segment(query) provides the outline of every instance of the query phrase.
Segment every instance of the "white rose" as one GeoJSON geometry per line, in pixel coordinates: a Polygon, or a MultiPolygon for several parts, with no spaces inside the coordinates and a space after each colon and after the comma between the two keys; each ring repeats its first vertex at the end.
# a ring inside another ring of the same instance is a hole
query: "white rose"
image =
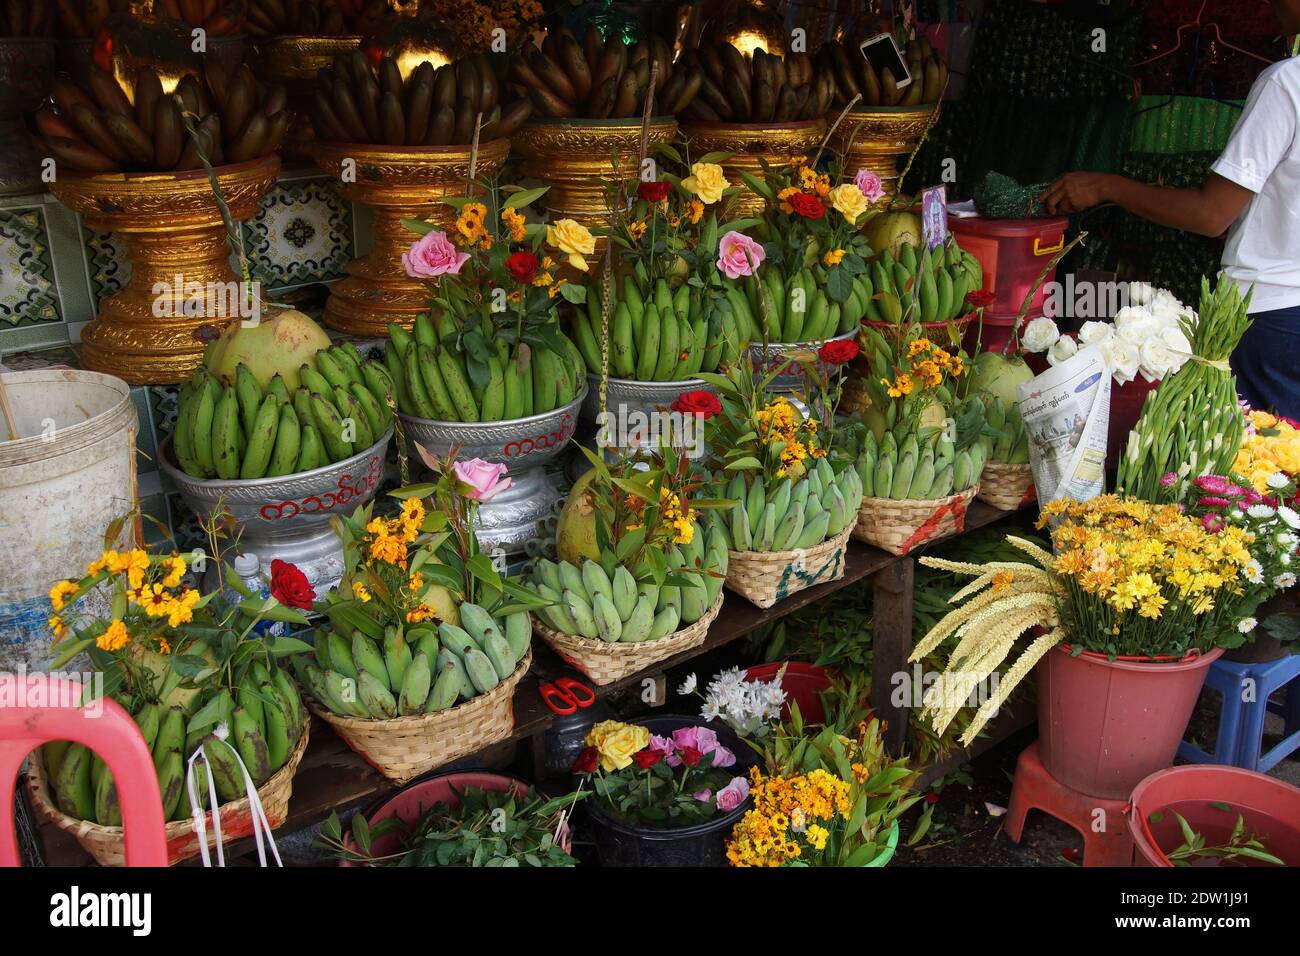
{"type": "Polygon", "coordinates": [[[1180,320],[1185,310],[1177,302],[1172,304],[1158,301],[1152,304],[1149,308],[1150,313],[1160,328],[1170,327],[1175,328],[1180,327],[1180,320]]]}
{"type": "Polygon", "coordinates": [[[1114,318],[1114,329],[1116,335],[1139,347],[1156,333],[1159,321],[1145,308],[1131,306],[1120,310],[1114,318]]]}
{"type": "Polygon", "coordinates": [[[1183,308],[1183,303],[1167,289],[1158,289],[1155,292],[1150,305],[1154,311],[1158,307],[1172,308],[1176,311],[1181,311],[1183,308]]]}
{"type": "Polygon", "coordinates": [[[1148,382],[1154,382],[1165,378],[1175,368],[1181,366],[1183,359],[1174,353],[1161,337],[1156,336],[1143,343],[1140,347],[1141,365],[1139,371],[1148,382]]]}
{"type": "Polygon", "coordinates": [[[1125,339],[1113,336],[1100,346],[1100,350],[1116,383],[1125,384],[1133,380],[1136,376],[1141,363],[1141,355],[1137,346],[1125,339]]]}
{"type": "Polygon", "coordinates": [[[1060,336],[1047,353],[1047,360],[1050,365],[1055,366],[1069,359],[1077,353],[1078,347],[1074,339],[1067,336],[1060,336]]]}
{"type": "Polygon", "coordinates": [[[1145,305],[1153,299],[1155,295],[1155,291],[1149,283],[1143,282],[1129,282],[1127,289],[1129,301],[1137,305],[1145,305]]]}
{"type": "Polygon", "coordinates": [[[1040,353],[1045,352],[1055,344],[1060,337],[1060,333],[1056,325],[1049,317],[1039,317],[1028,323],[1021,338],[1021,345],[1024,350],[1033,353],[1040,353]]]}
{"type": "Polygon", "coordinates": [[[1158,339],[1168,351],[1174,360],[1168,367],[1168,373],[1177,372],[1192,355],[1192,346],[1182,328],[1164,328],[1158,335],[1158,339]]]}
{"type": "Polygon", "coordinates": [[[1080,344],[1101,346],[1113,337],[1114,333],[1113,327],[1109,323],[1098,321],[1089,321],[1083,323],[1078,334],[1078,340],[1080,344]]]}

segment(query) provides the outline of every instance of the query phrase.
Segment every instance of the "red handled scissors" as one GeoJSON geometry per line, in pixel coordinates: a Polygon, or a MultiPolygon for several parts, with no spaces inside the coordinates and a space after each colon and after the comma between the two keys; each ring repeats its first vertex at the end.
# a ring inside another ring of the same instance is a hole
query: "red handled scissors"
{"type": "Polygon", "coordinates": [[[590,707],[597,699],[592,688],[571,677],[562,677],[555,681],[543,683],[538,689],[544,703],[556,715],[565,716],[574,714],[578,708],[590,707]]]}

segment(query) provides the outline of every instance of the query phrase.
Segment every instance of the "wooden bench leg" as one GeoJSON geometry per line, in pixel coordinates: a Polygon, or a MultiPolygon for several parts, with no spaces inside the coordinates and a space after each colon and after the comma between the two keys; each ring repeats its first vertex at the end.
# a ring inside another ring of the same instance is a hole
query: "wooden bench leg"
{"type": "Polygon", "coordinates": [[[896,756],[901,754],[907,743],[908,707],[893,704],[896,685],[896,674],[908,674],[908,661],[912,648],[914,562],[909,556],[894,561],[871,576],[873,591],[873,639],[871,705],[875,714],[884,723],[883,738],[890,753],[896,756]]]}

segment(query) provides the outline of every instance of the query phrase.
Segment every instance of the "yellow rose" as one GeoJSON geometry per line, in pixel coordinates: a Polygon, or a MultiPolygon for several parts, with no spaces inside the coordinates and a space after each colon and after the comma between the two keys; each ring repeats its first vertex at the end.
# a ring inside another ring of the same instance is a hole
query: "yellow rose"
{"type": "Polygon", "coordinates": [[[547,242],[551,245],[568,255],[570,264],[575,268],[585,272],[588,266],[584,256],[595,252],[595,239],[588,229],[572,219],[562,219],[547,227],[547,242]]]}
{"type": "Polygon", "coordinates": [[[719,201],[729,184],[725,177],[721,166],[709,163],[694,163],[691,168],[691,175],[680,182],[682,186],[706,204],[712,204],[719,201]]]}
{"type": "Polygon", "coordinates": [[[870,208],[870,204],[858,186],[853,183],[845,183],[830,190],[829,196],[832,205],[851,225],[856,223],[859,217],[870,208]]]}
{"type": "Polygon", "coordinates": [[[600,757],[601,769],[608,772],[620,770],[632,764],[632,755],[643,749],[649,744],[650,736],[649,730],[642,726],[607,720],[593,725],[585,740],[586,745],[595,747],[600,757]]]}

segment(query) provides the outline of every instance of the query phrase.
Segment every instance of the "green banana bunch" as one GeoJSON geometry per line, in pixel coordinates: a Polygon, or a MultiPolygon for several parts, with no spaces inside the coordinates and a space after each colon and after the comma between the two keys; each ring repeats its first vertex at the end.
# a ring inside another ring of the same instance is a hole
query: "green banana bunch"
{"type": "Polygon", "coordinates": [[[983,417],[979,414],[979,399],[973,397],[964,401],[976,403],[966,409],[966,418],[978,417],[981,424],[975,433],[962,436],[964,441],[954,441],[945,428],[930,426],[900,437],[892,431],[885,431],[879,441],[869,428],[865,431],[854,469],[862,484],[864,496],[900,500],[935,500],[965,491],[978,482],[992,447],[992,438],[982,431],[983,417]]]}
{"type": "Polygon", "coordinates": [[[768,484],[760,473],[747,477],[738,473],[725,482],[715,478],[707,497],[732,499],[737,503],[728,512],[710,509],[706,518],[725,539],[730,551],[778,552],[810,548],[838,535],[847,527],[856,522],[863,492],[862,484],[855,469],[846,467],[837,476],[826,459],[822,457],[798,480],[784,478],[768,484]]]}
{"type": "Polygon", "coordinates": [[[547,412],[571,403],[582,391],[585,383],[583,361],[576,345],[566,337],[564,353],[536,346],[527,346],[531,359],[521,368],[519,347],[512,352],[503,340],[496,340],[496,351],[488,357],[489,381],[481,387],[471,379],[464,357],[443,344],[455,336],[455,325],[445,313],[431,319],[427,313],[418,315],[412,333],[395,323],[390,324],[384,365],[395,386],[396,405],[403,414],[416,418],[455,422],[509,421],[547,412]]]}
{"type": "MultiPolygon", "coordinates": [[[[204,747],[211,764],[196,763],[196,790],[202,809],[208,809],[207,772],[212,772],[219,798],[223,803],[243,798],[246,794],[244,779],[231,753],[238,753],[258,787],[285,764],[306,726],[306,711],[296,686],[283,669],[272,673],[259,661],[248,667],[234,694],[223,688],[194,701],[191,709],[144,701],[130,712],[154,760],[166,820],[188,820],[192,815],[186,783],[186,770],[194,750],[204,747]],[[225,726],[229,734],[224,742],[212,734],[218,724],[225,726]]],[[[106,764],[81,744],[57,741],[43,745],[42,754],[57,807],[67,814],[105,826],[122,826],[121,810],[112,776],[106,764]]]]}
{"type": "Polygon", "coordinates": [[[173,445],[177,462],[185,473],[195,477],[249,480],[300,473],[340,461],[374,445],[387,432],[393,416],[388,397],[394,394],[394,383],[381,363],[365,359],[352,344],[343,343],[320,351],[300,368],[301,387],[292,396],[278,374],[264,391],[244,364],[237,365],[234,384],[223,386],[202,366],[181,389],[173,445]]]}
{"type": "Polygon", "coordinates": [[[1192,345],[1193,357],[1148,396],[1118,465],[1117,488],[1130,495],[1152,502],[1181,501],[1197,476],[1229,474],[1245,432],[1234,378],[1226,362],[1250,323],[1248,312],[1251,292],[1243,299],[1235,282],[1224,280],[1211,293],[1207,279],[1202,277],[1198,323],[1183,319],[1183,330],[1192,345]],[[1171,486],[1161,485],[1161,477],[1172,472],[1178,477],[1171,486]]]}
{"type": "MultiPolygon", "coordinates": [[[[740,343],[728,331],[723,314],[706,307],[702,291],[685,284],[672,291],[665,279],[659,278],[650,289],[633,275],[623,281],[622,298],[609,302],[609,371],[617,377],[645,381],[681,381],[694,378],[699,372],[715,372],[722,363],[736,359],[740,343]]],[[[600,374],[602,324],[601,285],[588,286],[585,309],[575,309],[570,326],[587,373],[600,374]]]]}
{"type": "Polygon", "coordinates": [[[950,237],[942,247],[934,250],[923,248],[919,254],[910,244],[901,245],[897,259],[890,249],[885,249],[868,268],[868,288],[875,291],[867,297],[867,320],[898,324],[909,311],[915,309],[913,318],[924,323],[945,322],[958,318],[967,308],[966,295],[981,288],[983,283],[982,268],[975,257],[959,247],[950,237]]]}
{"type": "Polygon", "coordinates": [[[418,716],[443,710],[492,689],[512,674],[527,654],[531,640],[531,622],[526,612],[511,613],[501,623],[479,605],[466,602],[458,607],[460,625],[432,622],[386,627],[380,639],[354,629],[350,640],[334,629],[317,635],[314,661],[300,662],[299,677],[321,705],[338,715],[383,720],[418,716]]]}
{"type": "Polygon", "coordinates": [[[989,449],[988,460],[1009,464],[1028,464],[1028,436],[1017,404],[1013,404],[1008,408],[997,395],[985,394],[980,397],[985,408],[986,422],[989,429],[997,435],[989,449]]]}
{"type": "Polygon", "coordinates": [[[538,594],[552,602],[536,612],[547,625],[562,633],[611,642],[637,643],[662,638],[701,619],[719,598],[727,568],[728,556],[724,537],[707,529],[698,529],[689,543],[672,547],[667,556],[667,573],[693,583],[657,585],[649,580],[638,581],[626,567],[616,566],[612,576],[597,562],[585,561],[580,567],[566,561],[554,562],[540,557],[534,564],[533,585],[538,594]]]}
{"type": "Polygon", "coordinates": [[[783,277],[777,268],[766,268],[738,283],[727,283],[726,295],[741,341],[753,343],[765,340],[776,343],[808,343],[819,342],[850,331],[868,316],[868,305],[874,292],[869,279],[864,275],[855,276],[843,302],[835,301],[826,287],[820,267],[804,267],[790,277],[783,277]]]}

